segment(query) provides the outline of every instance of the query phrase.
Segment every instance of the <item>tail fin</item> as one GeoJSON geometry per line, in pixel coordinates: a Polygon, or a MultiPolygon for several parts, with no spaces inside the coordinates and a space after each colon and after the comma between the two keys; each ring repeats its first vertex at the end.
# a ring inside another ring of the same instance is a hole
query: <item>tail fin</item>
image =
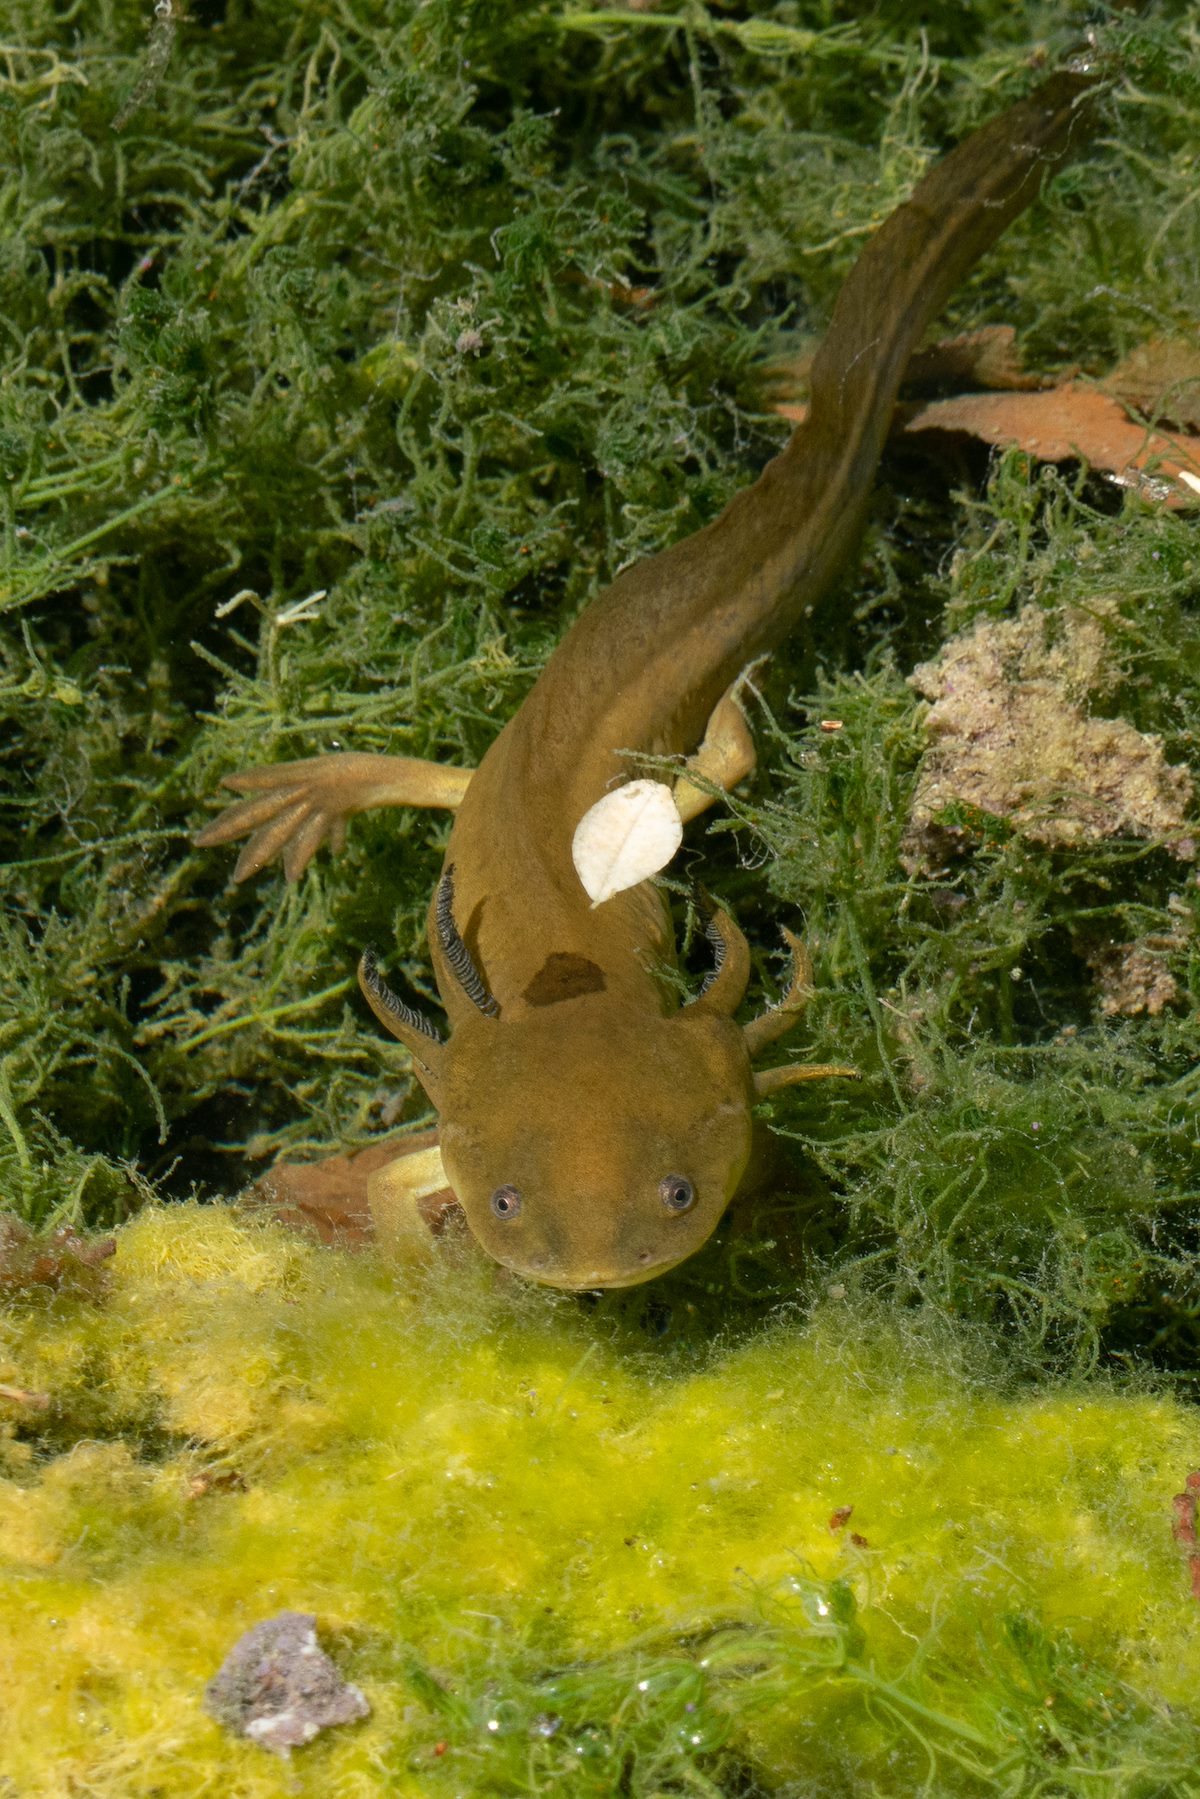
{"type": "Polygon", "coordinates": [[[927,328],[971,268],[1036,196],[1046,177],[1068,159],[1087,136],[1099,74],[1069,71],[1057,72],[1030,95],[978,129],[923,177],[909,201],[895,210],[866,246],[840,292],[829,328],[812,365],[809,414],[757,484],[734,501],[725,518],[744,508],[743,530],[754,534],[757,521],[762,555],[743,600],[744,650],[750,656],[773,646],[826,588],[858,539],[905,367],[927,328]]]}
{"type": "Polygon", "coordinates": [[[838,297],[830,325],[812,366],[810,414],[784,453],[786,460],[805,455],[807,435],[832,445],[838,439],[874,463],[880,452],[903,373],[924,332],[971,268],[1036,196],[1045,178],[1072,154],[1090,121],[1086,99],[1097,84],[1093,74],[1062,72],[980,128],[926,174],[908,202],[894,211],[864,249],[838,297]]]}
{"type": "Polygon", "coordinates": [[[571,816],[579,816],[620,768],[617,747],[693,748],[718,698],[747,663],[775,646],[826,590],[858,542],[903,372],[924,331],[970,268],[1035,197],[1047,173],[1057,168],[1086,136],[1091,96],[1105,77],[1082,69],[1058,72],[1027,97],[981,127],[929,172],[868,243],[842,289],[812,370],[810,411],[782,453],[709,526],[625,571],[580,615],[519,715],[537,752],[523,778],[569,786],[571,816]]]}

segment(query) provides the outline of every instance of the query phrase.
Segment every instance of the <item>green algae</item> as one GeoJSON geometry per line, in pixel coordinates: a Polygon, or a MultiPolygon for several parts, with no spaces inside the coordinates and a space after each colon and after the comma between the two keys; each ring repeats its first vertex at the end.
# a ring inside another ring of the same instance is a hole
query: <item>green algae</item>
{"type": "Polygon", "coordinates": [[[53,1396],[41,1430],[10,1450],[0,1500],[7,1594],[0,1606],[9,1708],[0,1765],[16,1791],[187,1794],[212,1781],[246,1796],[279,1792],[548,1792],[997,1792],[1192,1791],[1200,1728],[1188,1712],[1200,1662],[1200,1619],[1172,1527],[1172,1497],[1200,1455],[1195,1414],[1170,1399],[1091,1386],[1006,1394],[981,1340],[838,1300],[690,1363],[637,1348],[620,1322],[510,1281],[467,1247],[447,1247],[424,1278],[400,1280],[370,1257],[336,1257],[273,1226],[213,1208],[150,1208],[121,1231],[105,1297],[28,1300],[5,1320],[3,1379],[53,1396]],[[261,1751],[222,1736],[201,1710],[202,1685],[249,1624],[284,1608],[315,1609],[344,1674],[363,1687],[374,1710],[365,1725],[326,1737],[284,1773],[261,1751]]]}

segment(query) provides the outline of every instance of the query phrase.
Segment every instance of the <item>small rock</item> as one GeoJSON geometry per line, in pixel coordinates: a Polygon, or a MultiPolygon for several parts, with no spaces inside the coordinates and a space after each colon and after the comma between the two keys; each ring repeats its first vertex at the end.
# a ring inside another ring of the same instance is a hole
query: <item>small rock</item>
{"type": "Polygon", "coordinates": [[[306,1744],[325,1728],[368,1717],[371,1708],[358,1686],[344,1682],[317,1642],[315,1615],[285,1611],[252,1627],[239,1639],[205,1689],[204,1708],[221,1725],[286,1759],[293,1748],[306,1744]]]}

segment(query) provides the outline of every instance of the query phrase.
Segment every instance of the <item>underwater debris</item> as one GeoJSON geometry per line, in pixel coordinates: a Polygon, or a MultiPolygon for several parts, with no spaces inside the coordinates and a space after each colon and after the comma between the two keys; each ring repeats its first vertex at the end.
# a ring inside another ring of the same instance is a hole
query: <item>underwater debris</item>
{"type": "Polygon", "coordinates": [[[1096,982],[1099,1012],[1106,1017],[1132,1017],[1144,1013],[1156,1018],[1180,996],[1179,984],[1170,966],[1170,954],[1182,948],[1185,940],[1181,932],[1148,935],[1129,942],[1096,944],[1085,953],[1096,982]]]}
{"type": "Polygon", "coordinates": [[[53,1403],[49,1393],[34,1391],[6,1383],[0,1383],[0,1400],[33,1411],[48,1411],[53,1403]]]}
{"type": "MultiPolygon", "coordinates": [[[[359,1249],[376,1242],[376,1228],[368,1202],[369,1178],[397,1160],[436,1149],[439,1133],[432,1129],[420,1132],[396,1131],[348,1156],[333,1155],[309,1163],[280,1159],[239,1197],[238,1205],[249,1211],[265,1211],[287,1228],[315,1233],[322,1243],[341,1249],[359,1249]]],[[[448,1186],[414,1194],[415,1203],[432,1236],[439,1237],[463,1214],[448,1186]]]]}
{"type": "Polygon", "coordinates": [[[1010,325],[989,325],[939,340],[917,352],[910,361],[905,378],[906,388],[959,386],[963,385],[995,391],[1033,391],[1053,384],[1047,378],[1024,367],[1014,327],[1010,325]]]}
{"type": "Polygon", "coordinates": [[[47,1233],[34,1233],[13,1215],[0,1216],[0,1294],[9,1294],[35,1286],[95,1291],[102,1277],[102,1265],[116,1253],[116,1240],[110,1236],[89,1239],[68,1225],[47,1233]]]}
{"type": "Polygon", "coordinates": [[[1185,1547],[1190,1575],[1192,1597],[1200,1601],[1200,1544],[1197,1537],[1197,1509],[1200,1504],[1200,1471],[1191,1471],[1186,1477],[1184,1491],[1173,1496],[1172,1503],[1174,1514],[1172,1532],[1176,1540],[1185,1547]]]}
{"type": "MultiPolygon", "coordinates": [[[[939,339],[917,350],[907,364],[904,382],[905,394],[963,388],[996,391],[1031,391],[1055,385],[1053,380],[1025,369],[1012,325],[988,325],[939,339]]],[[[800,353],[775,359],[764,367],[760,377],[765,401],[782,417],[797,423],[807,415],[806,396],[814,353],[807,348],[800,353]]],[[[896,423],[902,429],[912,409],[901,403],[897,410],[896,423]]]]}
{"type": "Polygon", "coordinates": [[[1193,337],[1157,337],[1140,344],[1115,367],[1102,383],[1104,389],[1144,413],[1167,421],[1182,430],[1200,432],[1200,352],[1193,337]]]}
{"type": "MultiPolygon", "coordinates": [[[[1200,495],[1200,356],[1187,341],[1154,338],[1139,346],[1097,383],[1082,377],[1077,365],[1052,378],[1024,368],[1012,326],[989,326],[936,342],[912,357],[905,378],[906,392],[952,387],[965,390],[897,407],[892,434],[938,446],[942,441],[966,437],[996,448],[1015,446],[1040,462],[1084,461],[1115,483],[1172,508],[1194,508],[1200,495]]],[[[778,414],[797,424],[807,416],[807,405],[790,397],[807,383],[811,355],[772,364],[764,373],[764,384],[778,414]]]]}
{"type": "Polygon", "coordinates": [[[342,1679],[317,1642],[315,1615],[287,1610],[254,1626],[239,1639],[205,1689],[205,1709],[223,1727],[247,1737],[285,1759],[293,1748],[309,1743],[323,1729],[367,1718],[371,1708],[360,1688],[342,1679]]]}
{"type": "Polygon", "coordinates": [[[367,1183],[369,1175],[399,1154],[395,1141],[391,1138],[347,1156],[337,1155],[306,1163],[280,1159],[241,1196],[240,1204],[250,1209],[264,1209],[292,1228],[314,1230],[322,1242],[346,1248],[359,1246],[373,1240],[373,1229],[367,1205],[367,1183]]]}
{"type": "Polygon", "coordinates": [[[1114,600],[1102,599],[1055,614],[1029,604],[1014,619],[984,620],[948,642],[936,660],[918,666],[908,679],[933,704],[925,723],[930,742],[922,761],[901,856],[909,874],[936,872],[952,852],[973,837],[971,813],[996,821],[1035,841],[1063,849],[1123,836],[1162,841],[1179,859],[1192,860],[1197,850],[1186,820],[1194,789],[1187,769],[1167,763],[1159,737],[1138,731],[1125,720],[1089,716],[1088,699],[1115,685],[1110,632],[1120,621],[1114,600]]]}
{"type": "Polygon", "coordinates": [[[581,818],[573,834],[572,853],[575,871],[594,906],[658,872],[668,864],[682,843],[682,821],[670,786],[655,780],[633,780],[604,794],[581,818]]]}
{"type": "Polygon", "coordinates": [[[1051,389],[1035,392],[972,393],[930,402],[903,423],[905,438],[917,438],[927,433],[965,435],[1000,449],[1013,444],[1044,463],[1083,460],[1121,486],[1133,488],[1172,507],[1195,507],[1200,489],[1200,439],[1191,433],[1154,430],[1130,417],[1122,401],[1081,380],[1071,380],[1051,389]]]}
{"type": "Polygon", "coordinates": [[[154,17],[141,67],[132,89],[111,122],[110,128],[115,134],[123,131],[138,111],[153,101],[167,72],[175,45],[180,9],[172,0],[155,0],[154,17]]]}
{"type": "Polygon", "coordinates": [[[235,1466],[201,1468],[188,1476],[184,1486],[185,1496],[189,1501],[203,1499],[212,1494],[225,1494],[246,1492],[249,1484],[243,1474],[235,1466]]]}

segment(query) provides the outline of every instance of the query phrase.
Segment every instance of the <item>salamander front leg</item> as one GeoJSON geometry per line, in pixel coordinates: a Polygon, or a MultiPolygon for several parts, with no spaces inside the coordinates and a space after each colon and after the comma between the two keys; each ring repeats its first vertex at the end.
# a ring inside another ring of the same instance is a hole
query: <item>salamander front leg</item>
{"type": "MultiPolygon", "coordinates": [[[[813,993],[811,960],[803,942],[786,927],[781,927],[792,956],[792,973],[788,988],[780,1002],[743,1027],[743,1036],[751,1057],[755,1057],[769,1044],[792,1029],[799,1020],[813,993]]],[[[858,1071],[850,1066],[796,1063],[754,1073],[755,1094],[762,1097],[790,1084],[834,1077],[858,1079],[858,1071]]]]}
{"type": "Polygon", "coordinates": [[[396,1158],[372,1173],[367,1180],[367,1201],[380,1250],[392,1260],[411,1261],[423,1259],[429,1255],[437,1220],[456,1201],[447,1179],[437,1144],[396,1158]]]}
{"type": "Polygon", "coordinates": [[[234,880],[243,881],[281,854],[287,880],[297,880],[323,842],[329,840],[335,853],[343,847],[348,816],[379,806],[458,807],[474,771],[423,760],[366,753],[340,752],[274,765],[248,769],[223,777],[222,785],[250,796],[231,805],[192,839],[197,847],[210,847],[248,836],[234,870],[234,880]]]}

